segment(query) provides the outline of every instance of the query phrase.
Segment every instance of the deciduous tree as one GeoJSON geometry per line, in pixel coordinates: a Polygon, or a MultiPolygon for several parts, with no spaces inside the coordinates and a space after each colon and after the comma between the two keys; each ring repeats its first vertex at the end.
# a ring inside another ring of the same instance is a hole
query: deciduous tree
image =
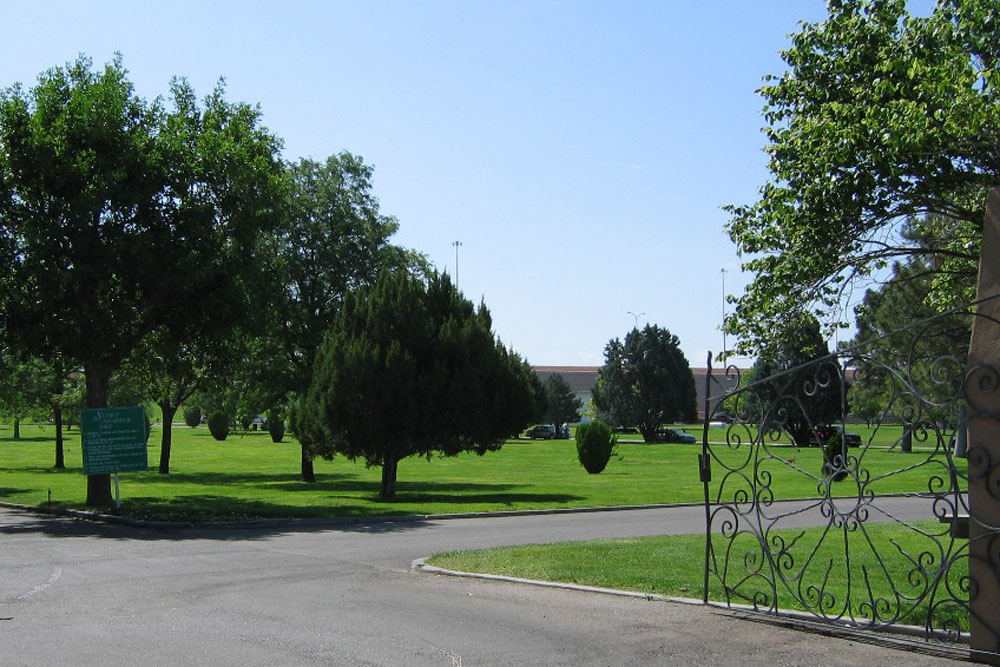
{"type": "MultiPolygon", "coordinates": [[[[169,108],[137,96],[119,57],[97,72],[83,56],[76,61],[44,72],[30,91],[16,85],[0,93],[0,285],[0,318],[15,347],[47,359],[56,354],[79,360],[85,372],[87,408],[107,406],[110,377],[143,338],[159,327],[168,327],[179,335],[230,328],[245,315],[247,299],[242,278],[254,259],[261,231],[273,224],[282,195],[283,169],[277,155],[280,141],[260,125],[260,111],[251,105],[227,103],[221,83],[200,105],[187,82],[175,78],[170,87],[169,108]]],[[[108,474],[88,476],[88,505],[112,504],[108,474]]]]}
{"type": "Polygon", "coordinates": [[[938,272],[932,281],[931,301],[940,307],[972,298],[987,189],[1000,183],[1000,160],[996,148],[1000,134],[1000,42],[997,38],[996,5],[992,0],[941,0],[929,18],[909,17],[905,0],[843,0],[828,3],[829,17],[820,23],[804,23],[782,55],[789,69],[778,77],[769,77],[760,92],[764,99],[770,175],[754,204],[732,207],[728,231],[754,278],[726,323],[728,331],[739,334],[742,352],[760,351],[802,311],[829,312],[838,308],[845,291],[892,262],[910,257],[932,258],[938,272]],[[923,226],[924,243],[915,243],[899,232],[908,218],[923,226]]]}
{"type": "MultiPolygon", "coordinates": [[[[300,396],[310,385],[316,355],[325,334],[349,292],[372,283],[381,269],[404,266],[416,257],[388,242],[398,228],[397,220],[381,213],[371,185],[373,169],[358,156],[343,151],[320,162],[305,158],[287,166],[291,185],[290,197],[283,223],[272,239],[276,291],[268,318],[275,325],[260,346],[262,360],[269,360],[250,371],[258,376],[257,385],[272,387],[273,404],[262,407],[266,410],[281,409],[287,395],[300,396]]],[[[302,481],[315,482],[311,455],[304,446],[301,458],[302,481]]]]}

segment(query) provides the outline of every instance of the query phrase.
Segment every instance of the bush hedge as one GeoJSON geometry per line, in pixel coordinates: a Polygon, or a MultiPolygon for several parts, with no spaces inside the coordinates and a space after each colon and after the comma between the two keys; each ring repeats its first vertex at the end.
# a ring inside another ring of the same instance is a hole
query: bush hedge
{"type": "Polygon", "coordinates": [[[609,426],[600,422],[593,422],[582,424],[576,428],[575,438],[579,461],[589,474],[598,474],[604,470],[617,444],[617,438],[609,426]]]}
{"type": "Polygon", "coordinates": [[[227,437],[229,432],[230,420],[228,416],[223,413],[213,413],[208,420],[208,427],[213,438],[219,441],[224,441],[227,437]]]}

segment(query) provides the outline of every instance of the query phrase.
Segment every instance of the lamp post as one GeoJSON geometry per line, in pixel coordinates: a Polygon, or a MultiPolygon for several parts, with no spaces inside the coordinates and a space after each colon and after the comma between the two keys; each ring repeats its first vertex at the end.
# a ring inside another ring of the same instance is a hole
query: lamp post
{"type": "Polygon", "coordinates": [[[459,278],[458,271],[459,247],[463,245],[462,242],[456,240],[452,244],[455,248],[455,285],[458,289],[458,282],[459,278]]]}
{"type": "Polygon", "coordinates": [[[634,319],[634,328],[638,330],[638,318],[647,313],[643,312],[638,314],[638,315],[634,313],[631,311],[627,311],[627,314],[632,315],[634,319]]]}
{"type": "Polygon", "coordinates": [[[720,272],[722,279],[722,324],[723,346],[723,359],[726,359],[727,351],[725,323],[726,315],[726,299],[725,280],[725,276],[727,269],[723,267],[720,272]]]}

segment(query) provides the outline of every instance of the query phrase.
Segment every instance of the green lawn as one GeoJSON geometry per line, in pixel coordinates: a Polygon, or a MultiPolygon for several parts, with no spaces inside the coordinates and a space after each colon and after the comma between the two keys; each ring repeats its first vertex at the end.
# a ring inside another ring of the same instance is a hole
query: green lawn
{"type": "MultiPolygon", "coordinates": [[[[596,506],[635,505],[702,501],[702,491],[696,467],[700,445],[660,445],[622,444],[602,475],[588,475],[578,463],[572,441],[511,441],[500,451],[483,456],[465,455],[449,458],[410,458],[400,463],[397,499],[385,502],[377,498],[380,470],[342,459],[316,461],[317,484],[298,482],[299,448],[292,438],[276,445],[262,432],[234,433],[225,442],[215,442],[204,427],[175,426],[170,476],[157,475],[160,431],[154,427],[149,448],[150,472],[121,474],[122,511],[134,516],[169,519],[201,520],[249,517],[319,517],[449,513],[596,506]]],[[[68,433],[66,448],[67,471],[54,471],[54,426],[22,426],[22,440],[14,442],[9,424],[0,426],[0,501],[32,505],[52,504],[59,507],[83,507],[85,490],[78,430],[68,433]]],[[[761,463],[759,469],[773,474],[775,498],[815,497],[821,460],[820,449],[777,448],[778,458],[761,463]]],[[[928,467],[924,455],[868,451],[864,462],[873,473],[873,488],[880,493],[927,490],[928,467]],[[916,465],[915,469],[882,477],[885,472],[916,465]]],[[[725,476],[722,466],[714,464],[714,484],[721,484],[726,498],[748,483],[741,475],[725,476]]],[[[723,460],[733,466],[745,450],[721,449],[723,460]]],[[[842,494],[857,494],[857,486],[844,481],[842,494]]]]}
{"type": "MultiPolygon", "coordinates": [[[[779,609],[805,609],[790,591],[797,590],[808,600],[810,584],[823,588],[827,616],[849,616],[845,603],[850,585],[852,610],[856,618],[870,618],[872,607],[864,574],[867,574],[873,596],[886,602],[875,605],[883,623],[898,614],[902,623],[923,626],[928,610],[926,571],[939,569],[943,556],[932,539],[920,531],[939,534],[943,529],[935,522],[917,522],[913,528],[892,524],[867,524],[863,531],[824,533],[823,529],[774,532],[790,544],[797,536],[785,574],[791,581],[778,585],[779,609]],[[912,557],[922,553],[923,572],[916,572],[912,557]],[[850,559],[844,558],[844,543],[849,545],[850,559]],[[878,560],[870,545],[878,544],[878,560]],[[853,576],[847,577],[847,562],[853,576]],[[893,590],[902,593],[898,599],[893,590]]],[[[577,584],[645,593],[701,599],[703,590],[705,535],[684,535],[523,546],[437,554],[428,560],[431,565],[453,570],[577,584]]],[[[747,543],[736,545],[728,566],[730,587],[747,576],[746,562],[760,563],[759,558],[745,561],[743,556],[760,553],[751,536],[745,536],[747,543]]],[[[763,591],[770,598],[770,588],[752,576],[729,594],[733,604],[751,604],[755,593],[763,591]]],[[[935,609],[935,628],[948,621],[968,630],[967,612],[957,604],[942,604],[935,609]]],[[[947,576],[954,585],[968,572],[967,559],[958,558],[947,576]]],[[[718,577],[711,576],[709,590],[710,600],[726,601],[726,595],[718,577]]],[[[725,550],[726,542],[716,542],[716,554],[725,550]]],[[[957,541],[950,547],[959,551],[964,543],[957,541]]]]}

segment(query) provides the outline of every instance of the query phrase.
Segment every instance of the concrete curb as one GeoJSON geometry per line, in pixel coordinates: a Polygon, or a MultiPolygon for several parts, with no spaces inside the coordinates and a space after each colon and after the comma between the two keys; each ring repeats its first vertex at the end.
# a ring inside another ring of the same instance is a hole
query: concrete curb
{"type": "Polygon", "coordinates": [[[825,621],[807,612],[792,610],[773,612],[760,611],[749,605],[739,604],[726,605],[712,600],[707,603],[696,599],[597,587],[561,582],[528,579],[502,575],[456,571],[426,564],[428,556],[412,561],[410,570],[435,575],[528,585],[532,586],[591,593],[710,608],[714,611],[733,614],[745,619],[789,627],[800,630],[889,646],[907,650],[914,650],[955,659],[968,659],[969,633],[961,633],[959,641],[964,647],[936,643],[931,645],[924,639],[925,629],[917,626],[894,625],[876,630],[867,630],[846,621],[825,621]]]}
{"type": "Polygon", "coordinates": [[[560,582],[527,579],[502,575],[496,575],[480,573],[473,573],[450,570],[426,564],[427,557],[414,560],[411,564],[411,570],[445,576],[507,582],[543,587],[589,592],[615,596],[691,605],[704,606],[701,600],[605,588],[560,582]]]}

